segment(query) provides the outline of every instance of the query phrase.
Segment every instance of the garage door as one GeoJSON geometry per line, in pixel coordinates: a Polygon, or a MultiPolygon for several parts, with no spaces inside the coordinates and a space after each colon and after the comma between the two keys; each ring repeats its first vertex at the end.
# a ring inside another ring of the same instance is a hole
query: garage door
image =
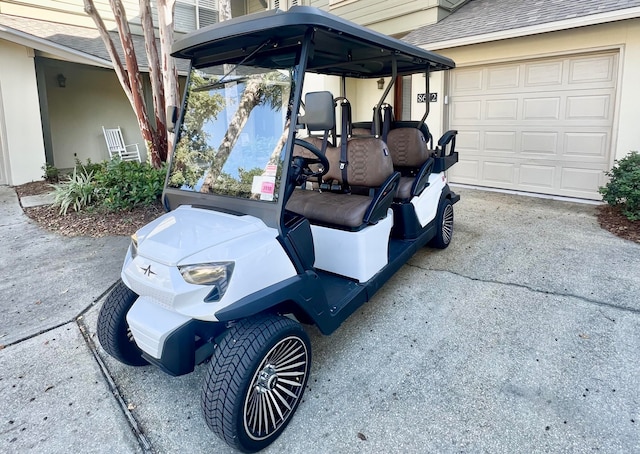
{"type": "Polygon", "coordinates": [[[450,106],[450,128],[459,130],[457,149],[460,153],[460,162],[450,170],[450,180],[454,182],[498,188],[591,199],[601,199],[597,188],[605,183],[604,171],[611,166],[610,156],[618,61],[617,53],[600,53],[477,67],[459,68],[452,71],[450,106]]]}

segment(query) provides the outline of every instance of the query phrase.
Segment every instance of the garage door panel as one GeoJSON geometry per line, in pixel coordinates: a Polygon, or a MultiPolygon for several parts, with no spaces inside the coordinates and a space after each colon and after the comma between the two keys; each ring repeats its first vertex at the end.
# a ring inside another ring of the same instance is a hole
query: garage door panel
{"type": "Polygon", "coordinates": [[[485,133],[484,140],[484,150],[492,152],[505,153],[515,153],[516,148],[517,134],[513,131],[490,131],[485,133]]]}
{"type": "Polygon", "coordinates": [[[511,65],[507,66],[495,67],[487,69],[487,89],[491,90],[509,88],[516,88],[519,84],[520,67],[516,65],[511,65]]]}
{"type": "Polygon", "coordinates": [[[607,120],[610,118],[610,110],[611,96],[607,94],[607,95],[568,96],[567,99],[566,120],[596,119],[607,120]]]}
{"type": "Polygon", "coordinates": [[[482,104],[481,100],[472,100],[468,101],[460,101],[452,103],[452,113],[454,121],[467,120],[474,120],[478,121],[481,120],[481,112],[482,104]]]}
{"type": "Polygon", "coordinates": [[[569,76],[568,83],[572,85],[588,83],[602,85],[603,82],[607,83],[606,86],[614,86],[614,80],[616,61],[616,54],[611,54],[607,56],[599,56],[576,58],[570,60],[569,76]]]}
{"type": "Polygon", "coordinates": [[[519,186],[525,186],[530,189],[537,190],[543,189],[547,190],[551,190],[554,188],[556,176],[556,166],[542,165],[522,164],[520,168],[519,177],[519,186]]]}
{"type": "Polygon", "coordinates": [[[558,152],[558,145],[559,141],[557,132],[539,131],[524,131],[522,135],[520,151],[524,154],[529,154],[531,153],[549,155],[556,155],[558,152]]]}
{"type": "Polygon", "coordinates": [[[602,170],[579,168],[564,167],[562,170],[562,176],[561,181],[562,189],[575,195],[580,192],[585,196],[590,193],[596,188],[602,185],[603,174],[602,170]]]}
{"type": "Polygon", "coordinates": [[[612,52],[567,56],[482,67],[454,69],[452,76],[454,82],[451,95],[450,128],[459,130],[458,141],[461,162],[451,168],[451,181],[492,187],[596,199],[601,199],[597,188],[604,183],[604,173],[610,166],[611,142],[615,103],[618,55],[612,52]],[[465,88],[462,92],[456,90],[457,85],[465,88]]]}
{"type": "Polygon", "coordinates": [[[499,100],[486,101],[486,120],[517,120],[518,114],[518,99],[501,99],[499,100]]]}
{"type": "Polygon", "coordinates": [[[563,67],[563,61],[554,61],[551,62],[524,64],[525,74],[524,87],[542,87],[558,85],[562,83],[563,67]]]}
{"type": "Polygon", "coordinates": [[[525,97],[523,100],[523,111],[522,120],[557,120],[560,118],[561,98],[559,97],[539,98],[529,98],[525,97]]]}
{"type": "Polygon", "coordinates": [[[460,151],[464,151],[477,152],[481,148],[480,141],[480,131],[473,131],[465,130],[458,133],[456,140],[456,150],[460,151]]]}
{"type": "Polygon", "coordinates": [[[459,182],[464,183],[475,184],[479,178],[479,174],[480,164],[478,160],[473,160],[460,158],[458,163],[454,166],[450,168],[448,176],[450,178],[454,178],[459,182]]]}
{"type": "Polygon", "coordinates": [[[609,143],[608,134],[605,132],[567,132],[564,136],[565,141],[563,157],[568,158],[573,157],[583,159],[596,158],[596,162],[601,162],[601,160],[607,157],[607,144],[609,143]]]}
{"type": "Polygon", "coordinates": [[[482,89],[483,73],[483,69],[471,69],[453,75],[452,86],[453,90],[457,93],[462,93],[472,91],[477,91],[482,89]]]}
{"type": "Polygon", "coordinates": [[[510,162],[484,161],[482,168],[482,176],[485,181],[501,186],[505,185],[512,186],[516,180],[516,170],[517,168],[515,164],[510,162]]]}

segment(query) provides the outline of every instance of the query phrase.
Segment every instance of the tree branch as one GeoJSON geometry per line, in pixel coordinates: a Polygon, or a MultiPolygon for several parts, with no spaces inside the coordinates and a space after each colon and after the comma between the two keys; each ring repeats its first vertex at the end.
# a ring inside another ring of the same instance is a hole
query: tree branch
{"type": "Polygon", "coordinates": [[[132,106],[134,106],[134,101],[129,80],[121,60],[109,33],[105,25],[94,4],[93,0],[84,0],[84,12],[91,17],[96,25],[96,26],[108,52],[114,67],[117,76],[122,86],[124,91],[132,106]]]}

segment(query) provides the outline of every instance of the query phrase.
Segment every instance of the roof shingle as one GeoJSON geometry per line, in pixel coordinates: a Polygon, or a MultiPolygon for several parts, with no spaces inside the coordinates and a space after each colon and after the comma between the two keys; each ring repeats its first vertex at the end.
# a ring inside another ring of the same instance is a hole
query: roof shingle
{"type": "Polygon", "coordinates": [[[403,39],[414,45],[422,45],[468,37],[544,24],[626,9],[640,7],[640,0],[582,0],[578,1],[556,0],[471,0],[456,11],[439,22],[435,24],[424,26],[409,33],[403,39]]]}
{"type": "MultiPolygon", "coordinates": [[[[71,50],[110,62],[110,57],[97,29],[46,21],[35,19],[4,14],[0,14],[0,25],[33,37],[45,40],[71,50]]],[[[144,40],[142,36],[133,34],[132,36],[139,67],[145,71],[148,65],[144,40]]],[[[110,32],[111,37],[124,65],[124,56],[118,34],[114,32],[110,32]]],[[[187,63],[177,59],[178,71],[187,71],[187,63]]]]}

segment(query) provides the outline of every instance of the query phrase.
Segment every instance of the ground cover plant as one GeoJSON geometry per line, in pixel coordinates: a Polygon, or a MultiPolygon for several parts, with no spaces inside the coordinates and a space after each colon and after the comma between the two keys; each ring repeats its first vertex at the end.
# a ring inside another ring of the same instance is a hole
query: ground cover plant
{"type": "Polygon", "coordinates": [[[77,212],[83,210],[101,208],[112,211],[121,211],[130,210],[138,206],[146,206],[155,203],[162,194],[164,180],[166,173],[166,168],[156,169],[147,164],[133,161],[110,160],[95,165],[89,161],[84,165],[77,161],[71,175],[65,180],[53,186],[54,190],[54,206],[59,206],[61,215],[66,215],[70,207],[77,212]]]}
{"type": "MultiPolygon", "coordinates": [[[[93,163],[89,160],[84,164],[78,161],[70,176],[60,176],[61,183],[52,184],[46,180],[33,182],[14,187],[19,197],[54,192],[54,204],[25,208],[25,214],[46,229],[68,236],[87,236],[98,237],[112,235],[129,235],[164,212],[159,199],[162,193],[167,168],[155,169],[145,163],[125,162],[117,160],[93,163]]],[[[47,166],[50,172],[52,166],[47,166]]]]}

